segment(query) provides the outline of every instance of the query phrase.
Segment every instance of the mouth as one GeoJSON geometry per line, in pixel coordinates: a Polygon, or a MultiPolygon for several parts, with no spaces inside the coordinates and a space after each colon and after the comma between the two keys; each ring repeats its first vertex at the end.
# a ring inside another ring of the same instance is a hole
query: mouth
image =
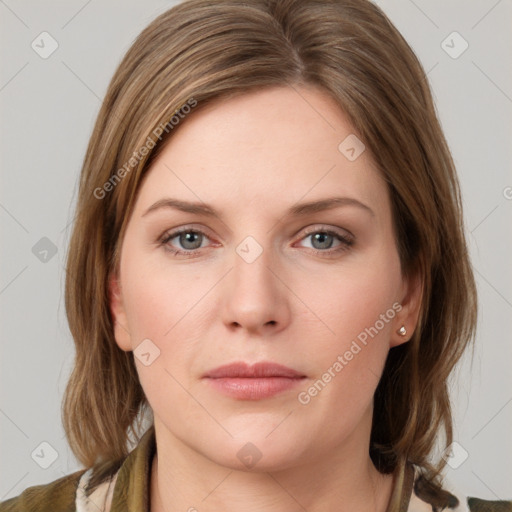
{"type": "Polygon", "coordinates": [[[225,395],[241,400],[259,400],[271,397],[295,387],[307,377],[303,374],[286,366],[270,362],[261,362],[251,365],[244,362],[237,362],[221,366],[206,373],[203,378],[213,389],[225,395]]]}

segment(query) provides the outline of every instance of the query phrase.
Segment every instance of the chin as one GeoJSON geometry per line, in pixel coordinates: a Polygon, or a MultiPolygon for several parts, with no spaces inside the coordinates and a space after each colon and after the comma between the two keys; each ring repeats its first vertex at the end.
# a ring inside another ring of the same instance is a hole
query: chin
{"type": "Polygon", "coordinates": [[[232,439],[227,440],[223,443],[217,443],[213,446],[208,447],[207,457],[215,463],[234,470],[258,473],[282,471],[288,469],[301,463],[302,456],[307,447],[301,445],[304,441],[304,437],[297,439],[288,435],[284,429],[281,436],[272,434],[268,437],[268,432],[257,431],[249,429],[243,434],[239,434],[232,439]]]}

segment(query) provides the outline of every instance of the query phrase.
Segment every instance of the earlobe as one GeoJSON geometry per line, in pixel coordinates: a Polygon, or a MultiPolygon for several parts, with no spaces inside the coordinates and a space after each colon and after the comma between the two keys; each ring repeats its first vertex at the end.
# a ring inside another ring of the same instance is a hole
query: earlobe
{"type": "Polygon", "coordinates": [[[120,282],[116,275],[111,275],[108,282],[109,303],[111,315],[113,323],[113,328],[115,340],[120,349],[124,351],[131,351],[132,347],[130,334],[127,327],[127,320],[122,297],[120,282]]]}
{"type": "Polygon", "coordinates": [[[416,328],[421,310],[423,290],[423,280],[419,274],[413,276],[404,280],[404,285],[403,297],[401,303],[401,309],[395,320],[395,331],[391,334],[390,347],[398,346],[410,340],[416,328]]]}

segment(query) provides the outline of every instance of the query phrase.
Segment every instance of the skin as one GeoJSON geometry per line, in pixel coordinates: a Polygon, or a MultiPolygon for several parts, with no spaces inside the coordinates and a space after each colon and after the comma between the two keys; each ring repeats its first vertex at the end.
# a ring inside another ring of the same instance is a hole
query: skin
{"type": "Polygon", "coordinates": [[[354,131],[344,114],[326,93],[310,86],[297,88],[278,87],[224,100],[192,113],[179,127],[144,179],[122,243],[119,270],[109,281],[116,342],[122,350],[131,351],[148,338],[161,353],[148,367],[135,358],[140,381],[154,413],[157,447],[151,474],[151,511],[233,511],[358,510],[386,511],[394,477],[379,474],[368,455],[374,393],[389,349],[409,339],[418,321],[421,282],[402,276],[394,235],[388,190],[367,150],[351,162],[337,148],[354,131]],[[232,361],[274,361],[307,375],[298,387],[262,400],[240,400],[222,395],[201,378],[205,372],[232,361]],[[403,307],[306,406],[298,402],[297,394],[311,387],[348,349],[359,334],[374,324],[396,302],[403,307]],[[373,213],[360,206],[348,205],[299,217],[288,217],[285,212],[294,205],[334,196],[350,197],[370,207],[373,213]],[[210,204],[220,213],[215,218],[164,207],[143,215],[155,202],[167,197],[210,204]],[[249,264],[235,250],[250,235],[264,251],[249,264]],[[262,458],[250,469],[236,455],[249,442],[256,446],[262,458]],[[189,240],[175,236],[165,243],[160,243],[165,234],[181,226],[205,232],[189,240]],[[353,239],[348,247],[336,237],[314,240],[325,228],[353,239]],[[193,252],[193,257],[172,254],[171,249],[193,252]],[[409,332],[405,337],[396,333],[403,324],[409,332]]]}

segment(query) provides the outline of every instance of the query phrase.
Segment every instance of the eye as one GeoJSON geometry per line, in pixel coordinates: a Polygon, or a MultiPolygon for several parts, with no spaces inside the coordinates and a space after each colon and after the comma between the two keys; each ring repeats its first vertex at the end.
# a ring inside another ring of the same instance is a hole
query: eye
{"type": "Polygon", "coordinates": [[[343,233],[330,229],[321,229],[318,228],[309,230],[301,240],[311,239],[312,249],[317,253],[324,253],[331,254],[346,250],[353,245],[354,241],[353,237],[347,233],[343,233]],[[335,245],[337,240],[339,245],[335,245]]]}
{"type": "MultiPolygon", "coordinates": [[[[200,249],[204,248],[203,242],[210,240],[206,233],[199,229],[183,227],[166,233],[161,238],[159,242],[165,249],[175,255],[182,255],[188,257],[194,257],[199,255],[200,249]]],[[[354,237],[346,232],[343,233],[330,229],[317,228],[308,230],[301,240],[311,239],[312,249],[316,254],[327,256],[343,251],[347,250],[354,244],[354,237]]]]}
{"type": "Polygon", "coordinates": [[[203,248],[202,244],[205,239],[209,241],[209,237],[202,230],[187,228],[181,228],[169,233],[165,233],[160,242],[169,251],[176,255],[185,255],[190,257],[194,256],[199,249],[203,248]]]}

